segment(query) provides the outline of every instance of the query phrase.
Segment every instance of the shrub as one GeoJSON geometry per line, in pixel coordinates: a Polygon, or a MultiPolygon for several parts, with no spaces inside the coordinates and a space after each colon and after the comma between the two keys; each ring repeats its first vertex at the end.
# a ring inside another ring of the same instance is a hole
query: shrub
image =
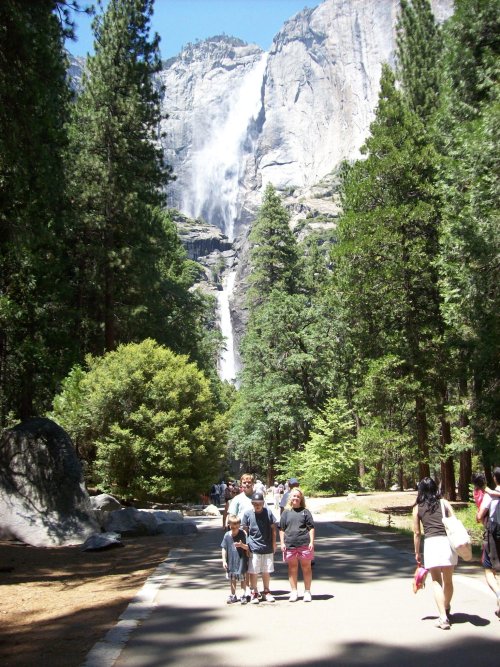
{"type": "Polygon", "coordinates": [[[62,425],[74,439],[78,452],[90,465],[94,479],[102,490],[127,498],[163,500],[194,497],[216,477],[225,453],[226,417],[218,412],[209,382],[194,363],[149,339],[141,343],[124,345],[102,357],[87,357],[88,370],[75,369],[68,377],[59,396],[55,399],[52,417],[62,425]]]}

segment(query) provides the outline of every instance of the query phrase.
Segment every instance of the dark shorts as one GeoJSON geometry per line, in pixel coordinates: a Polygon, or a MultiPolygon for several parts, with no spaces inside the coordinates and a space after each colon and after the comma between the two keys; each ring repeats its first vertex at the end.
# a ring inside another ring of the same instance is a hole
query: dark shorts
{"type": "Polygon", "coordinates": [[[482,561],[483,568],[488,569],[494,569],[489,556],[486,546],[483,543],[483,549],[481,563],[482,561]]]}

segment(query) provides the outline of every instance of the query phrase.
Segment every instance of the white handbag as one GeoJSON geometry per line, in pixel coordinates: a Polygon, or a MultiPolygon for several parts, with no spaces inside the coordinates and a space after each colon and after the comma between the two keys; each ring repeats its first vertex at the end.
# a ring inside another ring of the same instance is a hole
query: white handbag
{"type": "Polygon", "coordinates": [[[446,531],[447,536],[451,546],[463,560],[471,560],[472,556],[472,549],[470,536],[462,522],[455,515],[447,516],[446,515],[447,508],[443,500],[440,500],[443,518],[442,521],[446,531]]]}

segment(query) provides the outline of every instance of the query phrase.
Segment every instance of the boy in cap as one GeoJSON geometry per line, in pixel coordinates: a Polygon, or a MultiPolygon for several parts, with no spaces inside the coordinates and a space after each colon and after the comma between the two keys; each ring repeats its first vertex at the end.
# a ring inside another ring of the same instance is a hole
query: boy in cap
{"type": "Polygon", "coordinates": [[[258,575],[261,575],[264,587],[262,595],[263,600],[270,602],[276,601],[269,591],[270,575],[274,570],[274,553],[276,549],[276,527],[273,512],[266,507],[264,495],[260,492],[254,492],[251,498],[252,509],[245,511],[241,524],[248,536],[247,542],[250,549],[248,571],[250,575],[251,595],[250,604],[259,604],[258,581],[258,575]]]}

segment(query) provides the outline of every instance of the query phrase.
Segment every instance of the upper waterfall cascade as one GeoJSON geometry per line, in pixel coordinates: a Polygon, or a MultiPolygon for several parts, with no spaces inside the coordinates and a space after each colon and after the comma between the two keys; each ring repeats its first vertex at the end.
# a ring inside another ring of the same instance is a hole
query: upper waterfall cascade
{"type": "Polygon", "coordinates": [[[239,201],[245,156],[253,154],[253,145],[251,130],[262,108],[262,94],[263,80],[268,54],[264,53],[249,72],[242,78],[241,85],[229,93],[226,102],[213,117],[205,142],[192,156],[191,185],[182,204],[183,212],[194,218],[200,217],[221,228],[230,241],[234,241],[234,226],[239,214],[241,205],[239,201]]]}

